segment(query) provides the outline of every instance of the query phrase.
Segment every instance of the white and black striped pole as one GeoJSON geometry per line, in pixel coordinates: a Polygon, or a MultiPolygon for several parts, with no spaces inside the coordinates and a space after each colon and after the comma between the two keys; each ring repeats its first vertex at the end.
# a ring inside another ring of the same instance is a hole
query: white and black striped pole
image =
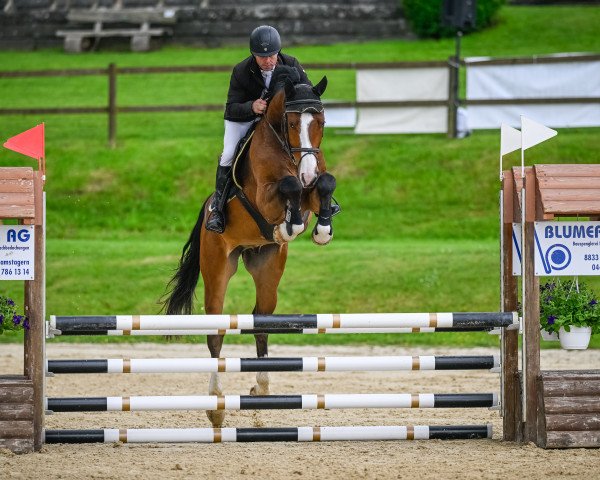
{"type": "Polygon", "coordinates": [[[494,393],[463,393],[459,394],[321,394],[253,396],[249,395],[197,396],[141,396],[119,397],[61,398],[46,398],[45,409],[52,412],[115,411],[217,410],[253,410],[276,409],[341,409],[364,408],[492,408],[498,406],[498,395],[494,393]]]}
{"type": "Polygon", "coordinates": [[[473,313],[376,313],[354,314],[260,315],[125,315],[99,316],[51,316],[49,328],[72,334],[79,332],[105,332],[113,330],[133,331],[148,330],[215,330],[224,334],[229,330],[254,331],[285,333],[292,331],[313,330],[323,334],[326,329],[392,329],[399,328],[418,329],[423,328],[468,330],[507,327],[517,322],[516,312],[475,312],[473,313]]]}
{"type": "Polygon", "coordinates": [[[178,443],[266,442],[309,442],[342,441],[429,440],[433,439],[450,440],[483,439],[492,437],[492,425],[437,426],[358,426],[336,427],[295,427],[273,428],[200,428],[178,429],[107,429],[85,430],[45,430],[46,443],[178,443]]]}
{"type": "Polygon", "coordinates": [[[340,357],[252,358],[173,358],[151,359],[98,359],[76,360],[46,360],[46,371],[53,374],[124,373],[208,373],[231,372],[293,372],[316,372],[335,371],[339,372],[356,371],[402,371],[425,370],[454,370],[497,369],[500,365],[500,360],[498,355],[476,356],[435,356],[423,355],[419,356],[340,357]]]}
{"type": "Polygon", "coordinates": [[[168,336],[217,335],[252,335],[264,333],[273,334],[302,334],[306,335],[323,334],[398,334],[421,333],[460,332],[489,332],[494,333],[496,327],[488,326],[489,327],[441,328],[422,327],[414,328],[338,328],[316,329],[268,329],[264,330],[256,329],[243,330],[239,329],[228,329],[224,330],[210,329],[166,330],[105,330],[101,329],[79,330],[60,330],[54,329],[48,331],[48,337],[61,336],[72,336],[76,335],[87,336],[168,336]]]}

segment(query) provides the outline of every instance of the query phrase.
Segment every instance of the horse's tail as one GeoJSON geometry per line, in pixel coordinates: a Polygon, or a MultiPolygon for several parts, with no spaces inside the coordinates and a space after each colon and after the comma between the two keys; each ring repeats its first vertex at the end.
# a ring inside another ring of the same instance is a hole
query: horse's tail
{"type": "Polygon", "coordinates": [[[187,242],[184,246],[179,263],[179,267],[167,286],[169,292],[167,297],[162,303],[167,315],[188,314],[192,313],[195,289],[200,276],[200,236],[207,203],[206,200],[200,211],[198,219],[191,233],[187,242]]]}

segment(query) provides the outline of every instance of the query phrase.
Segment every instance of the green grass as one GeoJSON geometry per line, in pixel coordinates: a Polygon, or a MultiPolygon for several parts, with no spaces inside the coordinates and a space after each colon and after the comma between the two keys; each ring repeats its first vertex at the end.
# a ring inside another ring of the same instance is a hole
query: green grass
{"type": "MultiPolygon", "coordinates": [[[[211,114],[121,115],[119,120],[121,135],[118,149],[106,149],[104,140],[105,120],[102,116],[49,117],[46,121],[48,178],[48,230],[50,238],[120,238],[175,235],[183,242],[195,220],[202,200],[212,191],[216,158],[221,147],[222,124],[220,112],[211,114]],[[76,124],[77,136],[72,134],[76,124]]],[[[327,130],[324,147],[329,168],[339,180],[335,196],[345,209],[336,222],[336,236],[341,239],[453,238],[488,239],[497,237],[498,147],[498,132],[479,132],[461,141],[448,140],[444,135],[348,135],[327,130]]],[[[590,153],[600,149],[598,129],[564,129],[557,138],[526,153],[528,163],[595,162],[590,153]]],[[[16,132],[27,128],[37,121],[31,118],[12,119],[10,130],[16,132]]],[[[24,158],[16,153],[6,152],[1,155],[4,164],[22,164],[24,158]]],[[[506,166],[518,164],[518,153],[505,158],[506,166]]],[[[9,117],[1,117],[0,122],[9,122],[9,117]]]]}
{"type": "MultiPolygon", "coordinates": [[[[442,135],[352,135],[346,130],[328,129],[323,145],[329,168],[339,181],[336,196],[344,211],[335,221],[335,239],[329,247],[317,248],[305,237],[294,242],[280,291],[279,312],[494,311],[499,306],[498,251],[498,131],[478,131],[465,140],[451,140],[442,135]]],[[[106,148],[107,119],[102,115],[0,116],[0,138],[7,138],[42,121],[46,122],[48,250],[47,314],[158,313],[160,299],[203,201],[213,188],[214,168],[222,143],[222,113],[210,113],[122,114],[118,118],[119,140],[116,150],[106,148]]],[[[463,38],[464,56],[508,56],[596,50],[600,7],[506,7],[494,28],[463,38]]],[[[3,70],[102,67],[113,61],[120,66],[223,64],[232,65],[246,54],[246,47],[211,49],[172,47],[142,55],[128,52],[103,51],[81,55],[66,55],[57,49],[32,52],[0,52],[0,64],[3,70]]],[[[228,81],[228,74],[120,76],[119,105],[224,102],[228,81]]],[[[0,104],[5,107],[105,105],[106,78],[92,77],[0,80],[0,104]]],[[[443,60],[454,53],[453,39],[405,42],[391,40],[330,46],[294,47],[285,50],[306,62],[443,60]]],[[[600,148],[600,128],[560,130],[558,137],[527,152],[527,163],[597,163],[596,153],[600,148]]],[[[277,336],[272,340],[287,343],[333,343],[495,345],[497,338],[483,334],[316,336],[277,336]]],[[[225,308],[227,312],[251,312],[255,295],[250,277],[241,269],[230,285],[225,308]]],[[[308,72],[314,80],[326,73],[330,80],[327,99],[354,99],[354,79],[351,71],[308,72]]],[[[2,149],[0,165],[34,165],[22,156],[2,149]]],[[[5,292],[20,298],[20,282],[2,284],[5,292]]],[[[505,158],[505,167],[520,163],[517,152],[505,158]]],[[[252,342],[252,338],[230,337],[227,342],[252,342]]],[[[19,337],[2,336],[0,342],[20,341],[19,337]]],[[[593,339],[593,345],[600,348],[600,339],[593,339]]],[[[113,341],[141,341],[129,338],[113,341]]]]}

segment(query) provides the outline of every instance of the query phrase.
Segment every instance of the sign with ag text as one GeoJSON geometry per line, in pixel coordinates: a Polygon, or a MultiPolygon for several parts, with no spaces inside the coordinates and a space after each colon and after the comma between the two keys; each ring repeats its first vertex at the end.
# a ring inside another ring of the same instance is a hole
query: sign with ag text
{"type": "Polygon", "coordinates": [[[29,225],[2,225],[0,228],[0,280],[34,280],[34,227],[29,225]]]}

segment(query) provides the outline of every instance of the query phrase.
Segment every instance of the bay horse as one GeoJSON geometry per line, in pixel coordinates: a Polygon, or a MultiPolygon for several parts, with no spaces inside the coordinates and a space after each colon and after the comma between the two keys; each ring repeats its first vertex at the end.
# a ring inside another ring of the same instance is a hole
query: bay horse
{"type": "MultiPolygon", "coordinates": [[[[336,185],[335,178],[326,171],[325,159],[320,147],[324,128],[324,109],[320,99],[328,84],[325,76],[316,86],[294,83],[300,79],[297,71],[290,67],[276,67],[271,82],[274,92],[263,117],[257,122],[245,161],[236,161],[233,176],[237,192],[227,203],[225,211],[227,220],[225,230],[221,235],[204,229],[213,196],[206,200],[200,211],[198,219],[183,250],[178,269],[169,284],[170,291],[164,303],[167,315],[192,314],[195,289],[201,273],[204,285],[205,314],[221,314],[229,280],[236,273],[240,256],[255,283],[256,297],[253,314],[273,314],[277,303],[277,289],[284,271],[288,252],[288,243],[306,230],[313,212],[319,216],[312,233],[312,240],[319,245],[329,244],[333,236],[332,223],[332,195],[336,185]]],[[[250,391],[250,395],[269,395],[269,377],[267,372],[259,372],[256,376],[257,383],[250,391]]],[[[225,338],[221,335],[208,335],[207,342],[211,357],[218,358],[225,338]]],[[[255,333],[257,358],[268,356],[267,334],[255,333]]],[[[209,385],[209,395],[223,395],[218,373],[211,373],[209,385]]],[[[224,417],[224,410],[206,411],[213,427],[221,427],[224,417]]]]}

